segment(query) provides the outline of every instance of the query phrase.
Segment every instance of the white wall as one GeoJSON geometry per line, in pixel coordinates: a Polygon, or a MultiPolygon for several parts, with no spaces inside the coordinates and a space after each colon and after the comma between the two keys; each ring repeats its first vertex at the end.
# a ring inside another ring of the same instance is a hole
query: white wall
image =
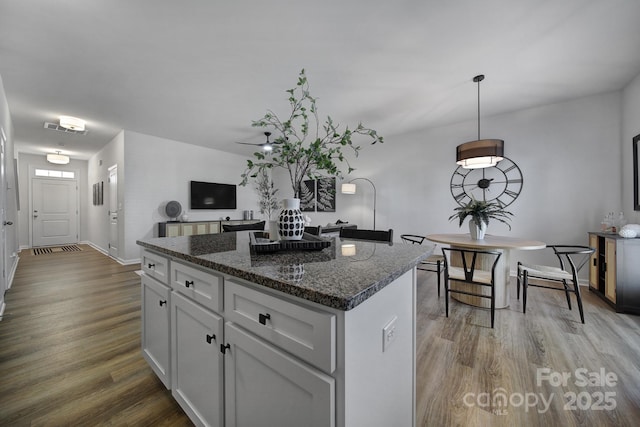
{"type": "MultiPolygon", "coordinates": [[[[118,164],[118,179],[117,183],[118,191],[118,199],[120,203],[124,203],[124,131],[121,131],[115,138],[88,160],[88,173],[87,196],[90,202],[87,211],[87,223],[89,224],[88,241],[96,247],[105,253],[109,252],[109,207],[110,188],[108,180],[110,167],[118,164]],[[94,183],[103,182],[104,196],[104,205],[92,205],[93,196],[92,192],[94,183]]],[[[124,226],[119,226],[119,241],[124,241],[124,226]]],[[[124,260],[119,253],[120,262],[124,260]]]]}
{"type": "Polygon", "coordinates": [[[4,267],[5,271],[0,273],[5,275],[0,282],[0,317],[1,317],[5,306],[4,301],[4,294],[6,289],[10,286],[18,261],[18,238],[17,233],[19,222],[17,214],[15,170],[14,163],[14,132],[9,107],[3,85],[1,75],[0,78],[0,126],[6,137],[3,168],[5,175],[6,185],[4,193],[4,199],[0,201],[5,212],[5,218],[0,218],[13,223],[13,225],[2,226],[4,231],[0,244],[3,245],[4,267]]]}
{"type": "Polygon", "coordinates": [[[193,180],[233,184],[238,184],[247,161],[245,157],[162,138],[126,131],[124,131],[124,154],[125,162],[123,182],[124,188],[124,229],[123,259],[132,260],[139,258],[139,249],[135,240],[157,236],[157,223],[169,220],[164,211],[165,204],[174,199],[183,206],[183,212],[188,214],[190,220],[215,220],[227,217],[234,219],[241,219],[243,210],[258,210],[257,194],[251,186],[237,188],[237,210],[189,210],[189,181],[193,180]]]}
{"type": "MultiPolygon", "coordinates": [[[[624,91],[597,95],[570,101],[491,117],[482,117],[482,137],[504,138],[506,155],[520,166],[524,176],[522,195],[508,208],[514,215],[511,232],[501,223],[490,223],[490,233],[537,239],[549,243],[587,244],[587,230],[598,230],[601,218],[608,212],[624,210],[628,219],[639,223],[638,213],[632,210],[632,183],[631,138],[640,132],[640,75],[624,91]]],[[[257,196],[252,185],[238,188],[238,209],[234,211],[189,211],[188,206],[188,181],[195,180],[238,184],[248,156],[240,156],[128,131],[124,131],[88,162],[88,182],[85,190],[89,204],[92,182],[106,180],[106,168],[118,162],[120,195],[125,211],[120,215],[125,220],[121,232],[122,261],[130,261],[138,259],[137,239],[157,235],[156,223],[167,220],[162,209],[169,200],[178,200],[191,220],[218,219],[222,217],[240,218],[242,209],[252,209],[257,212],[257,196]]],[[[377,229],[393,228],[397,237],[403,233],[424,234],[461,231],[456,224],[447,221],[456,205],[450,193],[449,182],[455,167],[455,147],[462,142],[475,138],[476,125],[474,121],[404,134],[386,135],[384,145],[365,145],[353,165],[356,169],[345,181],[355,177],[369,177],[377,186],[377,229]]],[[[339,179],[337,185],[337,213],[308,213],[314,224],[325,224],[340,219],[356,223],[362,228],[372,227],[372,187],[367,183],[359,180],[358,195],[341,195],[339,179]]],[[[106,250],[108,242],[107,202],[102,208],[88,206],[86,239],[106,250]]],[[[517,252],[511,261],[552,262],[544,251],[517,252]]],[[[290,196],[288,177],[280,171],[273,174],[282,198],[290,196]]]]}
{"type": "Polygon", "coordinates": [[[621,158],[622,166],[621,170],[623,177],[623,205],[626,218],[630,223],[640,223],[640,211],[633,211],[633,161],[632,140],[634,136],[640,134],[640,74],[623,90],[623,108],[622,131],[622,153],[621,158]]]}
{"type": "MultiPolygon", "coordinates": [[[[525,177],[521,196],[507,209],[514,214],[511,231],[502,223],[492,222],[489,226],[489,233],[535,239],[551,244],[588,244],[587,232],[599,229],[601,219],[608,212],[622,210],[621,140],[622,92],[613,92],[481,119],[482,137],[505,139],[505,156],[517,163],[525,177]]],[[[448,220],[456,205],[449,188],[451,176],[455,169],[455,147],[463,142],[476,138],[476,120],[468,122],[399,135],[385,135],[385,144],[364,147],[353,165],[357,170],[344,180],[356,177],[369,177],[377,186],[377,229],[393,228],[397,241],[402,233],[421,234],[467,232],[448,220]]],[[[359,224],[360,228],[370,228],[372,204],[371,185],[358,181],[364,194],[352,196],[339,194],[340,182],[336,185],[338,213],[331,216],[359,224]]],[[[530,262],[555,262],[548,251],[521,251],[512,255],[512,265],[519,260],[530,262]]],[[[311,215],[321,225],[329,215],[320,216],[311,215]]]]}

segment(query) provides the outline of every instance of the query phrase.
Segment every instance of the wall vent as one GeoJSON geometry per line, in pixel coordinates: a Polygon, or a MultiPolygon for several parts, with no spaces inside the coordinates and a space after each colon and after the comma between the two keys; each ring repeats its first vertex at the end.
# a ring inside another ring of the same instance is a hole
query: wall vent
{"type": "Polygon", "coordinates": [[[58,131],[67,133],[72,134],[86,135],[88,130],[78,131],[65,128],[64,128],[55,123],[45,122],[44,124],[44,128],[46,129],[58,131]]]}

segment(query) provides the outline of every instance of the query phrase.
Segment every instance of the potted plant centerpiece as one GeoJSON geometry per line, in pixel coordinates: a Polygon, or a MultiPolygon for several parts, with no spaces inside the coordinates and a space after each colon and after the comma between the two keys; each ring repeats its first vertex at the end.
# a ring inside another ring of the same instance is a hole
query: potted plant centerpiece
{"type": "Polygon", "coordinates": [[[348,126],[343,129],[328,116],[324,122],[319,121],[316,99],[310,93],[307,77],[304,68],[299,74],[296,86],[286,91],[291,111],[286,117],[280,118],[271,109],[260,119],[253,122],[251,126],[275,129],[277,137],[273,140],[272,151],[255,152],[252,159],[247,160],[247,168],[242,174],[241,185],[245,186],[250,178],[256,178],[265,171],[269,171],[275,168],[281,168],[287,171],[290,179],[294,199],[285,199],[283,209],[278,219],[280,238],[287,240],[301,240],[304,229],[304,220],[299,208],[301,186],[304,179],[317,179],[321,177],[342,177],[342,167],[346,165],[349,174],[353,170],[346,156],[347,152],[357,157],[360,147],[354,144],[353,137],[357,134],[371,139],[371,145],[384,140],[375,131],[360,124],[352,130],[348,126]]]}
{"type": "Polygon", "coordinates": [[[499,203],[495,202],[472,199],[470,202],[463,206],[460,206],[454,209],[455,213],[448,218],[451,221],[457,218],[461,227],[466,217],[470,215],[469,227],[471,239],[482,240],[490,219],[494,219],[507,225],[511,231],[511,227],[508,221],[513,214],[505,210],[499,203]]]}

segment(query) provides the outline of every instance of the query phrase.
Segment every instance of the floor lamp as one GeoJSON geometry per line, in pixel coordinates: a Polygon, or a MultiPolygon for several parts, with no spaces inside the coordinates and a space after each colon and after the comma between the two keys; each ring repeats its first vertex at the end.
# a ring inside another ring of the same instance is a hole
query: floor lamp
{"type": "Polygon", "coordinates": [[[373,182],[366,178],[354,178],[347,183],[343,183],[341,187],[341,193],[346,194],[356,194],[356,184],[353,184],[354,181],[360,180],[364,180],[368,182],[372,185],[374,193],[373,212],[373,228],[375,231],[376,227],[376,188],[373,182]]]}

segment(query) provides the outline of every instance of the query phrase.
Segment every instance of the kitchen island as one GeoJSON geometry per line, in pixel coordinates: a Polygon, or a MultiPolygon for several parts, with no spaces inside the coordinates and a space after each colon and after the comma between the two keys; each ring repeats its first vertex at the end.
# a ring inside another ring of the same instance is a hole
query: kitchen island
{"type": "Polygon", "coordinates": [[[273,253],[255,253],[250,247],[249,232],[138,240],[142,250],[142,349],[144,357],[196,425],[230,426],[243,425],[316,426],[412,426],[415,422],[415,312],[416,265],[431,253],[431,247],[332,238],[330,247],[315,251],[284,251],[273,253]]]}

